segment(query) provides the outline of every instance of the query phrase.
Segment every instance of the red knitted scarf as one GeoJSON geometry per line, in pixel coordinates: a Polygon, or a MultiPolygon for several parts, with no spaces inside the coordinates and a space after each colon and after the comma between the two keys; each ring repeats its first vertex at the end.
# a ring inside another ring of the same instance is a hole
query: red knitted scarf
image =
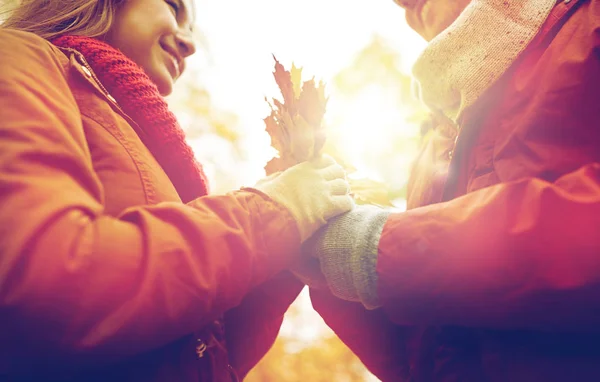
{"type": "Polygon", "coordinates": [[[183,202],[187,202],[208,193],[208,182],[200,164],[195,158],[192,150],[185,140],[185,136],[174,114],[170,111],[166,102],[159,92],[157,87],[138,65],[128,58],[123,53],[104,42],[91,38],[79,36],[62,36],[51,41],[57,46],[74,49],[83,55],[102,84],[115,99],[123,111],[136,122],[144,133],[140,138],[153,154],[174,185],[183,202]]]}

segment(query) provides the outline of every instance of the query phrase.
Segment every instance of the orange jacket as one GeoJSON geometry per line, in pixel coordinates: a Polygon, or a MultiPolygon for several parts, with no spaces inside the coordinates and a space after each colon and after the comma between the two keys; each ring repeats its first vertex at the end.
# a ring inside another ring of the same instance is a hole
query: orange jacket
{"type": "Polygon", "coordinates": [[[77,52],[60,49],[32,34],[0,29],[0,379],[102,381],[189,381],[226,380],[229,374],[225,355],[228,350],[230,364],[242,376],[263,356],[276,337],[284,312],[303,286],[284,270],[299,251],[299,236],[294,220],[284,208],[260,194],[241,190],[227,195],[201,197],[186,205],[181,202],[171,182],[136,133],[137,126],[104,91],[77,52]],[[216,339],[201,359],[196,355],[197,338],[208,341],[211,323],[224,314],[227,339],[216,339]]]}
{"type": "Polygon", "coordinates": [[[408,196],[409,212],[389,215],[378,246],[378,291],[383,308],[368,312],[357,304],[341,301],[322,291],[311,291],[313,304],[326,321],[376,375],[386,381],[458,381],[465,382],[600,381],[600,190],[600,4],[600,0],[559,1],[539,34],[515,64],[466,114],[459,127],[440,124],[431,132],[412,174],[408,196]]]}

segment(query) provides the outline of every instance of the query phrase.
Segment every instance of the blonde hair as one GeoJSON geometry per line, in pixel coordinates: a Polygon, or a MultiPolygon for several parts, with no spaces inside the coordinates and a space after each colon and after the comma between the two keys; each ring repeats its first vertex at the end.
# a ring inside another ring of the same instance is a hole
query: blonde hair
{"type": "Polygon", "coordinates": [[[67,34],[91,37],[97,37],[105,35],[112,26],[116,10],[125,0],[22,0],[18,1],[12,0],[16,3],[6,11],[8,16],[4,22],[0,24],[0,28],[9,28],[33,33],[45,39],[50,40],[56,37],[67,34]]]}

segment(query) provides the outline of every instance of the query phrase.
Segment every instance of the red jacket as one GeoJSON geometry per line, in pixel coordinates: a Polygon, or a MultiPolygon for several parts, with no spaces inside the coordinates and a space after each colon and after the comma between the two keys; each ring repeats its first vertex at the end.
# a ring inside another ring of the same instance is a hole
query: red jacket
{"type": "Polygon", "coordinates": [[[61,50],[33,34],[0,29],[0,380],[75,381],[157,381],[172,382],[229,380],[228,361],[241,377],[264,355],[276,337],[285,311],[303,286],[284,270],[294,260],[300,245],[296,224],[287,210],[259,193],[240,191],[226,195],[202,197],[184,205],[168,177],[136,133],[137,126],[109,96],[77,52],[61,50]],[[210,346],[200,359],[197,355],[198,338],[210,346]],[[225,339],[213,321],[224,315],[225,339]]]}
{"type": "Polygon", "coordinates": [[[408,197],[409,212],[389,215],[378,246],[378,292],[383,308],[368,312],[358,304],[341,301],[322,291],[311,290],[314,307],[374,374],[386,381],[456,381],[465,382],[600,381],[600,184],[600,0],[573,0],[558,3],[535,40],[502,78],[469,110],[457,128],[442,121],[430,134],[412,174],[408,197]]]}

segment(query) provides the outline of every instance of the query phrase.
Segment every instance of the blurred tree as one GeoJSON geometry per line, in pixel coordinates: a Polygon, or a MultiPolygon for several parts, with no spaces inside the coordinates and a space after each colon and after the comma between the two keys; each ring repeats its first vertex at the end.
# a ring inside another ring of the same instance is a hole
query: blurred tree
{"type": "Polygon", "coordinates": [[[411,75],[402,71],[402,54],[379,36],[374,36],[370,43],[359,52],[352,63],[337,74],[330,85],[332,97],[327,115],[330,126],[330,144],[341,145],[336,151],[342,151],[342,157],[353,158],[357,163],[350,161],[360,170],[364,170],[366,176],[385,183],[389,186],[391,199],[403,199],[406,193],[405,189],[412,162],[418,148],[420,125],[428,116],[426,110],[413,94],[411,75]],[[352,134],[346,133],[352,129],[352,134]]]}
{"type": "Polygon", "coordinates": [[[387,88],[391,89],[399,101],[416,110],[420,109],[420,104],[412,95],[411,87],[412,81],[411,76],[400,69],[402,65],[402,60],[401,53],[389,45],[386,40],[379,36],[375,35],[372,39],[355,57],[354,61],[335,76],[332,85],[343,95],[347,97],[353,97],[362,92],[365,88],[374,84],[383,85],[387,88]]]}
{"type": "Polygon", "coordinates": [[[243,178],[244,172],[244,166],[255,166],[248,154],[246,138],[241,129],[239,119],[234,112],[216,107],[212,101],[210,94],[204,85],[203,70],[208,63],[194,61],[188,66],[188,70],[177,84],[174,92],[168,99],[171,108],[176,115],[186,133],[187,138],[199,160],[203,165],[211,183],[211,191],[218,193],[227,192],[240,187],[244,182],[255,181],[256,179],[248,180],[243,178]]]}

